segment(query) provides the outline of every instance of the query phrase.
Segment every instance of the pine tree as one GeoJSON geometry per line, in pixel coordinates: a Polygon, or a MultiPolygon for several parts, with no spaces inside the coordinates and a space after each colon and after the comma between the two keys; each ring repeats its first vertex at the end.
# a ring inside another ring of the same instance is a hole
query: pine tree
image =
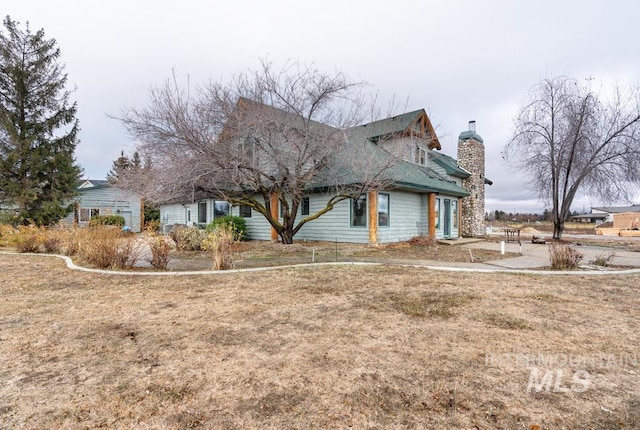
{"type": "Polygon", "coordinates": [[[134,152],[131,158],[126,155],[122,150],[120,155],[117,159],[113,161],[111,170],[107,173],[107,180],[113,184],[117,183],[119,180],[123,179],[126,174],[135,174],[142,173],[143,169],[141,158],[138,152],[134,152]]]}
{"type": "Polygon", "coordinates": [[[70,202],[75,193],[81,170],[73,155],[78,142],[77,104],[69,102],[70,91],[66,90],[67,76],[60,61],[60,51],[54,39],[46,39],[43,28],[32,34],[27,23],[25,31],[20,28],[20,24],[7,16],[4,20],[5,34],[0,31],[0,201],[17,209],[19,220],[24,223],[33,222],[41,226],[56,223],[71,210],[70,202]]]}
{"type": "MultiPolygon", "coordinates": [[[[130,158],[122,150],[120,155],[117,159],[113,161],[112,167],[110,171],[107,175],[107,180],[113,184],[119,184],[124,187],[128,187],[128,182],[132,180],[137,182],[144,181],[145,172],[150,166],[149,160],[145,160],[144,166],[138,151],[134,152],[130,158]]],[[[143,199],[144,203],[144,220],[145,224],[150,221],[159,220],[160,214],[158,207],[143,199]]]]}
{"type": "Polygon", "coordinates": [[[112,183],[115,184],[123,173],[131,169],[134,164],[124,153],[124,151],[121,151],[121,155],[117,159],[113,161],[112,167],[110,171],[107,175],[107,180],[112,183]]]}

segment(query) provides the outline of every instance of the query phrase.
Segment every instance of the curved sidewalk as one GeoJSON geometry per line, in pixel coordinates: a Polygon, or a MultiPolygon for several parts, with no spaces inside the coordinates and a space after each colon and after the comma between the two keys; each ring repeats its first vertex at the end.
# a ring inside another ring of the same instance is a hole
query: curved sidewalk
{"type": "Polygon", "coordinates": [[[494,273],[540,275],[569,275],[592,276],[614,276],[636,274],[640,274],[640,267],[632,269],[620,270],[580,270],[568,271],[534,270],[530,268],[513,268],[508,266],[523,265],[526,261],[526,255],[483,263],[445,262],[390,259],[377,259],[371,258],[366,261],[354,261],[319,263],[310,263],[289,265],[215,271],[210,270],[202,271],[167,271],[163,272],[149,271],[123,271],[88,268],[76,265],[70,257],[56,254],[32,254],[0,251],[0,255],[27,256],[41,256],[59,258],[65,261],[67,267],[73,270],[106,275],[131,276],[186,276],[221,275],[239,273],[271,271],[284,269],[332,266],[375,266],[390,265],[442,271],[477,273],[494,273]]]}

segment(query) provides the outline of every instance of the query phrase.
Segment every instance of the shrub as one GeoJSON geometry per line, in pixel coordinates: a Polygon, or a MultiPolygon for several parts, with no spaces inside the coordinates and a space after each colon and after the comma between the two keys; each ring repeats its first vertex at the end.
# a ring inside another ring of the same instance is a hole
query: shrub
{"type": "Polygon", "coordinates": [[[5,224],[13,227],[17,227],[17,226],[20,222],[20,218],[16,213],[15,211],[11,210],[0,210],[0,224],[5,225],[5,224]]]}
{"type": "Polygon", "coordinates": [[[19,226],[17,233],[12,236],[11,242],[15,246],[17,251],[23,253],[36,253],[41,251],[46,236],[44,229],[31,225],[29,226],[19,226]]]}
{"type": "Polygon", "coordinates": [[[80,244],[78,252],[79,256],[95,267],[104,269],[109,268],[119,269],[128,268],[132,268],[136,263],[141,253],[142,248],[135,235],[125,233],[118,229],[110,228],[107,226],[99,226],[86,229],[81,236],[80,244]]]}
{"type": "Polygon", "coordinates": [[[69,228],[65,228],[61,230],[61,234],[63,243],[62,252],[63,253],[68,256],[74,256],[78,254],[83,239],[83,235],[90,234],[90,229],[83,229],[76,227],[69,228]]]}
{"type": "Polygon", "coordinates": [[[207,235],[206,231],[193,227],[189,227],[182,225],[174,225],[169,234],[170,238],[175,242],[177,250],[182,251],[198,251],[202,250],[202,243],[207,235]]]}
{"type": "Polygon", "coordinates": [[[203,242],[203,249],[211,252],[213,270],[225,270],[232,269],[234,265],[232,250],[232,245],[234,242],[234,234],[233,227],[228,224],[226,225],[221,225],[216,229],[207,235],[203,242]]]}
{"type": "Polygon", "coordinates": [[[171,246],[163,236],[156,234],[151,234],[149,237],[147,242],[151,252],[151,256],[146,260],[151,264],[154,269],[161,270],[166,270],[170,260],[169,253],[171,249],[171,246]]]}
{"type": "Polygon", "coordinates": [[[597,255],[593,261],[591,261],[591,264],[599,266],[606,267],[610,265],[612,261],[616,254],[615,250],[614,250],[610,252],[604,252],[597,255]]]}
{"type": "Polygon", "coordinates": [[[46,230],[45,235],[43,242],[44,251],[47,253],[54,253],[59,254],[63,252],[64,246],[64,240],[62,232],[57,230],[46,230]]]}
{"type": "Polygon", "coordinates": [[[216,218],[208,224],[206,228],[207,232],[212,232],[216,230],[221,226],[230,226],[234,241],[240,241],[245,239],[247,235],[246,221],[245,218],[229,215],[216,218]]]}
{"type": "Polygon", "coordinates": [[[107,225],[123,227],[125,224],[125,218],[120,215],[98,215],[91,218],[89,225],[93,227],[101,225],[107,225]]]}
{"type": "Polygon", "coordinates": [[[11,244],[13,236],[16,234],[17,230],[12,225],[1,223],[0,226],[0,246],[6,246],[11,244]]]}
{"type": "Polygon", "coordinates": [[[144,229],[148,232],[153,233],[157,233],[160,229],[160,220],[158,219],[154,219],[156,220],[152,220],[146,221],[145,219],[144,229]]]}
{"type": "Polygon", "coordinates": [[[549,250],[551,261],[551,268],[557,270],[565,270],[577,268],[584,255],[569,246],[556,243],[551,243],[549,246],[549,250]]]}

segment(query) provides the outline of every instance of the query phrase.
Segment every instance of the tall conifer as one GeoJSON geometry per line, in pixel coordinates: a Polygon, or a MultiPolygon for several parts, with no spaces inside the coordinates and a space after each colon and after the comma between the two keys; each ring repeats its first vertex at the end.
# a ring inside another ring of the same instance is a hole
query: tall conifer
{"type": "Polygon", "coordinates": [[[70,199],[74,196],[81,170],[75,159],[74,154],[78,141],[77,103],[69,101],[70,92],[66,89],[67,75],[60,61],[60,51],[54,39],[46,39],[43,28],[32,34],[27,23],[25,30],[20,28],[20,24],[7,16],[4,20],[4,32],[0,32],[0,201],[17,209],[19,220],[24,223],[33,222],[40,225],[55,223],[68,213],[70,199]]]}

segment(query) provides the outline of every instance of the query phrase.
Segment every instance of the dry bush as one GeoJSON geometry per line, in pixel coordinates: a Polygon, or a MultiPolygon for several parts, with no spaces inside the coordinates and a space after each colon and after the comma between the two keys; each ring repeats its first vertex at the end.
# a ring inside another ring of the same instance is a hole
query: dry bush
{"type": "Polygon", "coordinates": [[[603,252],[597,255],[593,261],[591,261],[591,264],[604,267],[610,266],[612,261],[616,254],[616,250],[613,250],[609,252],[603,252]]]}
{"type": "Polygon", "coordinates": [[[12,242],[12,237],[16,234],[17,230],[12,226],[8,224],[0,224],[0,246],[9,246],[12,242]]]}
{"type": "Polygon", "coordinates": [[[147,241],[151,252],[151,256],[147,260],[155,270],[166,270],[170,260],[169,253],[171,250],[171,246],[167,240],[162,236],[151,232],[147,241]]]}
{"type": "Polygon", "coordinates": [[[144,229],[148,232],[151,233],[158,233],[161,225],[160,220],[148,220],[150,221],[145,221],[144,225],[144,229]]]}
{"type": "Polygon", "coordinates": [[[44,234],[43,247],[45,252],[48,253],[60,254],[63,253],[64,247],[64,233],[60,230],[54,230],[48,229],[44,234]]]}
{"type": "Polygon", "coordinates": [[[202,243],[203,249],[211,252],[213,270],[225,270],[232,269],[234,266],[232,247],[234,240],[234,231],[232,227],[228,225],[220,225],[217,229],[209,233],[202,243]]]}
{"type": "Polygon", "coordinates": [[[118,228],[114,228],[109,226],[97,226],[84,229],[80,242],[79,251],[79,256],[93,266],[99,268],[112,268],[116,269],[131,268],[135,265],[141,254],[142,248],[135,235],[125,232],[118,228]]]}
{"type": "Polygon", "coordinates": [[[176,245],[177,250],[182,251],[199,251],[203,249],[202,246],[203,241],[207,236],[208,233],[195,227],[189,227],[181,225],[175,225],[170,231],[169,235],[176,245]]]}
{"type": "Polygon", "coordinates": [[[577,268],[584,255],[570,246],[556,243],[551,243],[549,246],[549,250],[551,261],[551,268],[555,270],[565,270],[577,268]]]}
{"type": "Polygon", "coordinates": [[[45,229],[31,225],[29,226],[19,226],[17,232],[11,237],[11,243],[15,246],[17,251],[23,253],[37,253],[41,251],[46,237],[45,229]]]}
{"type": "Polygon", "coordinates": [[[83,236],[89,233],[87,229],[75,227],[70,228],[62,228],[60,231],[60,236],[61,234],[63,244],[62,249],[62,253],[68,256],[73,256],[77,255],[80,249],[81,244],[83,240],[83,236]]]}

